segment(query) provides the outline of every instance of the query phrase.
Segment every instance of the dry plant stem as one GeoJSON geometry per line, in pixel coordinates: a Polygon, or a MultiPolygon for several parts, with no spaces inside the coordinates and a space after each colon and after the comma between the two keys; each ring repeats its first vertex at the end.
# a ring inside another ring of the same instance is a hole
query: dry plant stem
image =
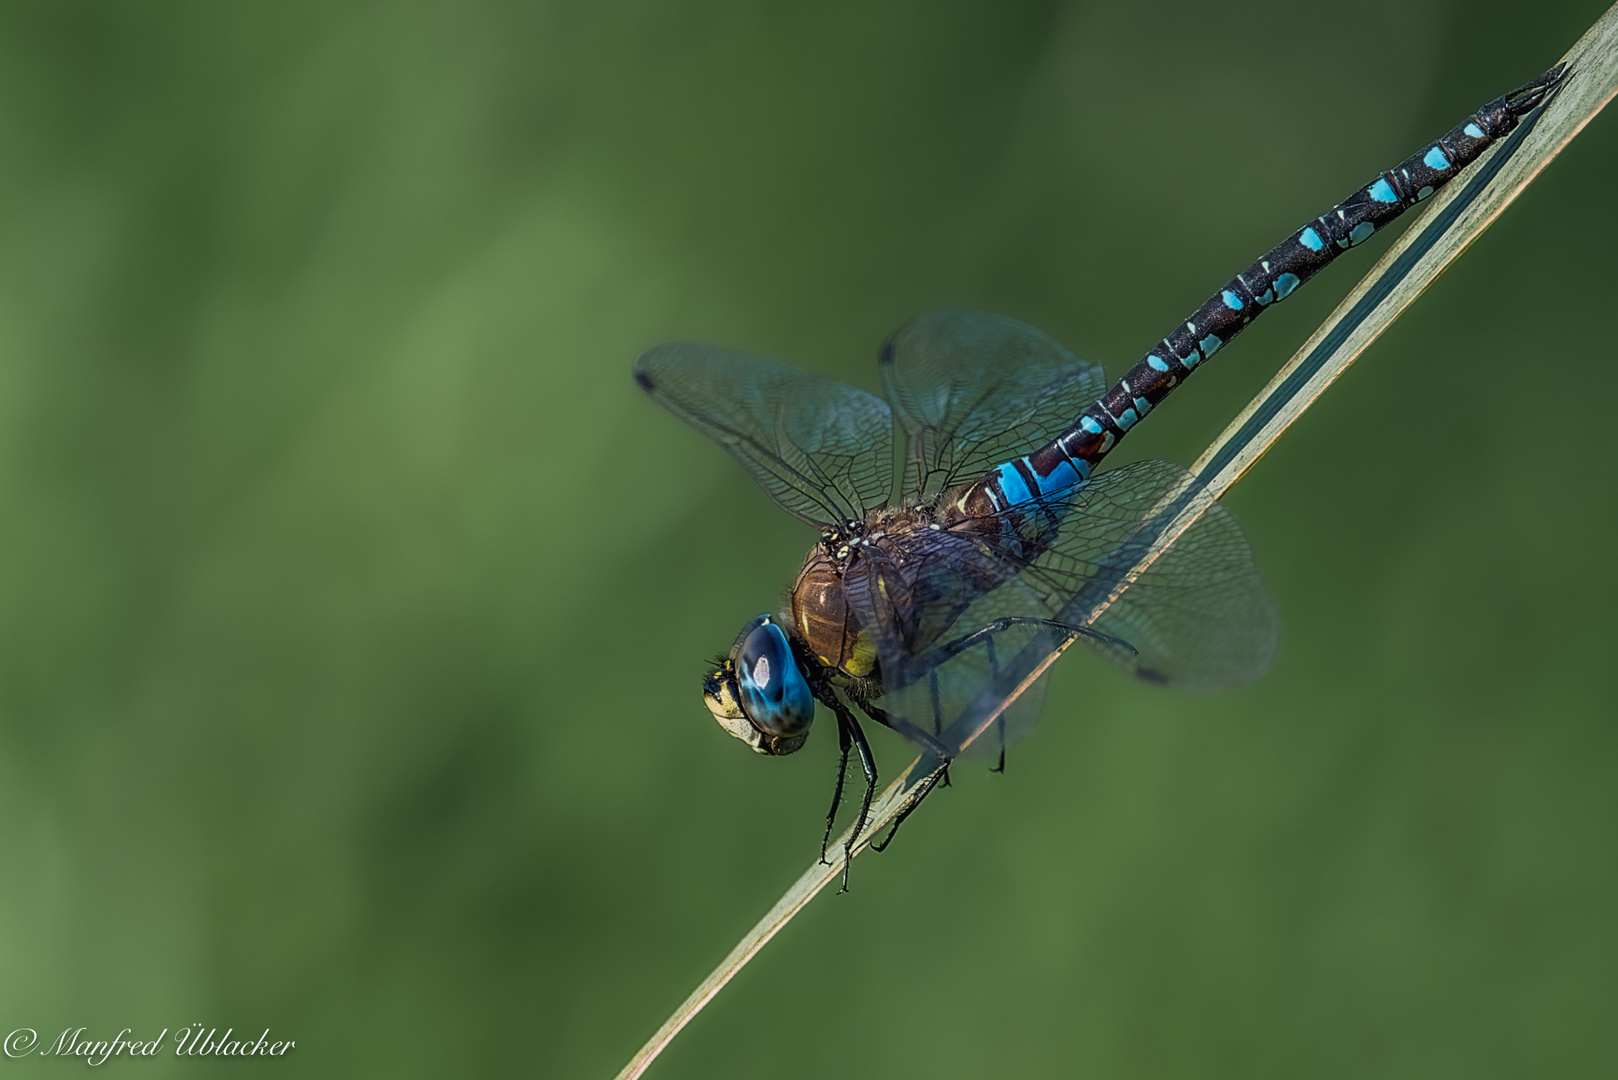
{"type": "MultiPolygon", "coordinates": [[[[1118,564],[1109,568],[1063,612],[1063,620],[1087,626],[1252,466],[1341,373],[1443,272],[1618,91],[1618,7],[1610,8],[1565,57],[1573,72],[1556,97],[1439,194],[1313,336],[1195,463],[1184,485],[1166,497],[1119,552],[1118,564]]],[[[619,1080],[637,1078],[685,1025],[787,922],[842,871],[847,832],[829,849],[830,863],[813,863],[620,1072],[619,1080]]],[[[1054,650],[1025,651],[1008,664],[1006,672],[945,733],[946,742],[965,747],[985,731],[1013,700],[1037,680],[1074,639],[1070,638],[1054,650]]],[[[874,801],[867,826],[852,850],[857,855],[899,815],[939,765],[926,755],[917,760],[874,801]]]]}

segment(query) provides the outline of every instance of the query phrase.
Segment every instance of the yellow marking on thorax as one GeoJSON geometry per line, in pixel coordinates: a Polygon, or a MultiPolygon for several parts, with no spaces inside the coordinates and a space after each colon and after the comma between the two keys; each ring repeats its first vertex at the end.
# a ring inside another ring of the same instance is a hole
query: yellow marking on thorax
{"type": "Polygon", "coordinates": [[[852,653],[843,665],[843,671],[856,678],[863,678],[871,674],[877,663],[877,652],[869,634],[862,630],[854,635],[852,653]]]}

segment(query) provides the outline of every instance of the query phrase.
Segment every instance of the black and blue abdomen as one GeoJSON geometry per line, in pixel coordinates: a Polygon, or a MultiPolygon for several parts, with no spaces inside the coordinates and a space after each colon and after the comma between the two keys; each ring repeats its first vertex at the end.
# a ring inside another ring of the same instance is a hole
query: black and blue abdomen
{"type": "Polygon", "coordinates": [[[1023,503],[1062,492],[1088,479],[1094,468],[1125,434],[1185,379],[1271,305],[1280,302],[1346,250],[1357,245],[1434,192],[1480,156],[1488,146],[1514,129],[1521,117],[1543,102],[1560,83],[1566,72],[1561,65],[1526,86],[1487,105],[1449,133],[1414,154],[1284,240],[1229,281],[1157,345],[1056,438],[1028,455],[1000,464],[955,499],[955,510],[966,519],[993,517],[1023,503]]]}

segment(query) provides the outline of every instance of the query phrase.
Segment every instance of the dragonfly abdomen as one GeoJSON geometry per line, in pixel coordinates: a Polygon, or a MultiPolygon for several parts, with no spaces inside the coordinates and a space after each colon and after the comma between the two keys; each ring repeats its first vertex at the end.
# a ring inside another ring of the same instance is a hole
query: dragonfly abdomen
{"type": "Polygon", "coordinates": [[[997,466],[958,496],[955,509],[966,517],[995,516],[1029,501],[1055,495],[1089,478],[1093,469],[1140,419],[1267,308],[1284,299],[1344,251],[1359,244],[1452,179],[1550,95],[1567,73],[1560,66],[1521,88],[1490,103],[1447,134],[1406,159],[1288,237],[1223,286],[1052,441],[1029,454],[997,466]]]}

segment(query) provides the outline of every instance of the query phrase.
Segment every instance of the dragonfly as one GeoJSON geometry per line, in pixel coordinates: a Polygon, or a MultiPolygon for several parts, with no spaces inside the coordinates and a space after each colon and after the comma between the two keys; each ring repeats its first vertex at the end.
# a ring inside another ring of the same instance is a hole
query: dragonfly
{"type": "Polygon", "coordinates": [[[1115,382],[1043,333],[1008,317],[951,308],[921,316],[897,332],[878,353],[881,396],[765,358],[703,344],[665,343],[638,357],[633,377],[653,399],[726,449],[781,509],[820,531],[781,609],[752,618],[703,677],[703,701],[721,727],[760,754],[781,757],[804,746],[819,705],[836,717],[841,755],[820,853],[824,860],[842,800],[851,752],[859,759],[866,791],[845,845],[844,888],[853,846],[865,827],[879,772],[857,713],[906,737],[939,765],[893,826],[894,830],[963,752],[994,753],[1003,772],[1006,748],[1027,732],[1041,709],[1043,677],[969,744],[950,723],[998,678],[1008,654],[1057,649],[1075,637],[1138,679],[1181,688],[1218,689],[1244,684],[1269,669],[1278,643],[1277,616],[1240,527],[1217,503],[1119,593],[1110,577],[1155,513],[1187,485],[1186,470],[1160,460],[1099,468],[1130,430],[1259,315],[1458,175],[1561,87],[1568,72],[1559,66],[1485,107],[1292,234],[1220,288],[1115,382]],[[1105,605],[1075,602],[1099,589],[1109,594],[1105,605]]]}

